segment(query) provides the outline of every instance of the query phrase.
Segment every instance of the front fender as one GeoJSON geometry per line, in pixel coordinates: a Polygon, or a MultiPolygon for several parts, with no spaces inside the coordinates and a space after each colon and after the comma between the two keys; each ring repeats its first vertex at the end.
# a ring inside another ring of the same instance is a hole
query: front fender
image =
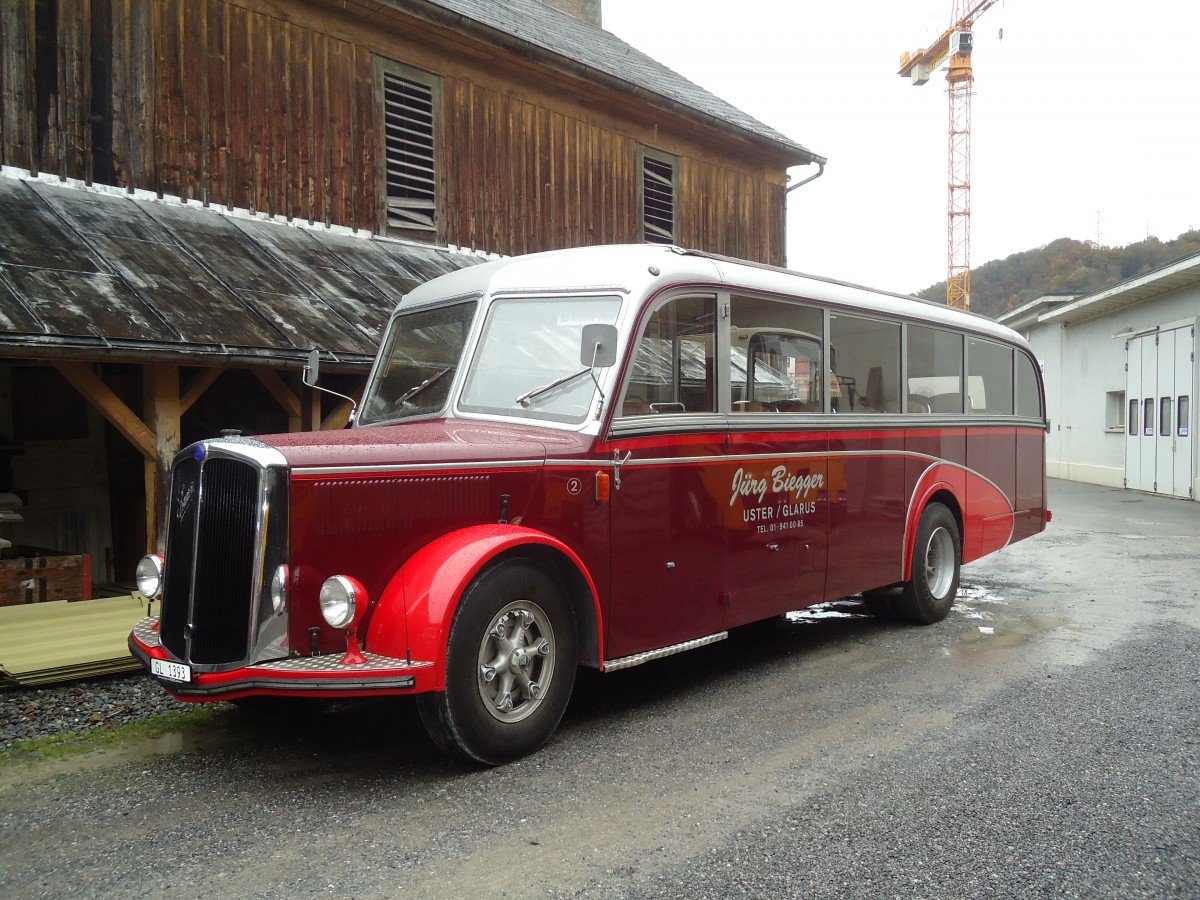
{"type": "Polygon", "coordinates": [[[383,591],[370,622],[366,638],[366,648],[378,654],[432,662],[434,667],[432,686],[434,690],[444,690],[446,645],[459,599],[473,578],[492,560],[509,551],[525,546],[547,546],[564,555],[579,571],[587,583],[599,622],[600,616],[599,599],[594,582],[576,553],[559,540],[531,528],[505,524],[487,524],[465,528],[439,537],[415,553],[395,573],[383,591]]]}

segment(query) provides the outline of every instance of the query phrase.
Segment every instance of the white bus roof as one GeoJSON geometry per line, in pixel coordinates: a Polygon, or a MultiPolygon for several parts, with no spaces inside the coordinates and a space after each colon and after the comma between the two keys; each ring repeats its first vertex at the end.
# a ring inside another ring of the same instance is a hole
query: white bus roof
{"type": "Polygon", "coordinates": [[[861,313],[903,318],[959,329],[1027,347],[1020,334],[985,317],[955,309],[934,302],[765,265],[662,245],[637,244],[596,246],[553,251],[501,259],[462,269],[423,284],[404,297],[398,311],[452,298],[479,295],[543,293],[559,291],[613,292],[645,298],[661,288],[681,286],[774,294],[821,303],[861,313]]]}

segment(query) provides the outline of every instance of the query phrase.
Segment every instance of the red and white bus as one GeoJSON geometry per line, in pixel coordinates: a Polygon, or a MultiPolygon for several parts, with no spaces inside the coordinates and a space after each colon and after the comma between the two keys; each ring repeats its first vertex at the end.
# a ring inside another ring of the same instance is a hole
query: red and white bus
{"type": "Polygon", "coordinates": [[[731,628],[860,592],[873,612],[926,624],[945,618],[955,598],[961,565],[1045,529],[1044,400],[1038,366],[1021,337],[989,320],[928,302],[677,248],[622,246],[569,250],[484,263],[431,281],[405,296],[394,313],[352,427],[343,431],[204,440],[179,453],[173,467],[165,557],[148,556],[139,567],[139,586],[162,610],[135,627],[130,648],[165,688],[186,700],[242,699],[260,695],[330,697],[412,694],[437,745],[483,764],[498,764],[535,750],[549,738],[563,713],[579,666],[613,671],[723,639],[731,628]]]}

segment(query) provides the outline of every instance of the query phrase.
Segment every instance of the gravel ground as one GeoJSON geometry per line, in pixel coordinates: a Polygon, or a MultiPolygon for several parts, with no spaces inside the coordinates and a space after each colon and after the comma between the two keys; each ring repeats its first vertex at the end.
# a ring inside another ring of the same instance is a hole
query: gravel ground
{"type": "Polygon", "coordinates": [[[125,674],[32,688],[18,687],[0,691],[0,751],[9,749],[17,742],[34,740],[66,733],[82,734],[97,728],[109,728],[149,718],[172,710],[185,709],[187,705],[176,700],[143,672],[125,674]]]}

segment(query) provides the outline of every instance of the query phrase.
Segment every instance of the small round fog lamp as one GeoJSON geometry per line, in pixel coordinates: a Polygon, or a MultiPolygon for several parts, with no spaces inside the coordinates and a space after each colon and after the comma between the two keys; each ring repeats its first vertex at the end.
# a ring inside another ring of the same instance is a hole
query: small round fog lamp
{"type": "Polygon", "coordinates": [[[325,620],[331,627],[339,629],[349,626],[354,620],[357,610],[358,595],[361,588],[352,579],[340,575],[331,577],[325,581],[320,590],[319,599],[322,614],[325,620]]]}
{"type": "Polygon", "coordinates": [[[135,578],[138,591],[149,600],[156,600],[162,592],[164,560],[162,556],[152,554],[143,557],[138,563],[135,570],[135,578]]]}

